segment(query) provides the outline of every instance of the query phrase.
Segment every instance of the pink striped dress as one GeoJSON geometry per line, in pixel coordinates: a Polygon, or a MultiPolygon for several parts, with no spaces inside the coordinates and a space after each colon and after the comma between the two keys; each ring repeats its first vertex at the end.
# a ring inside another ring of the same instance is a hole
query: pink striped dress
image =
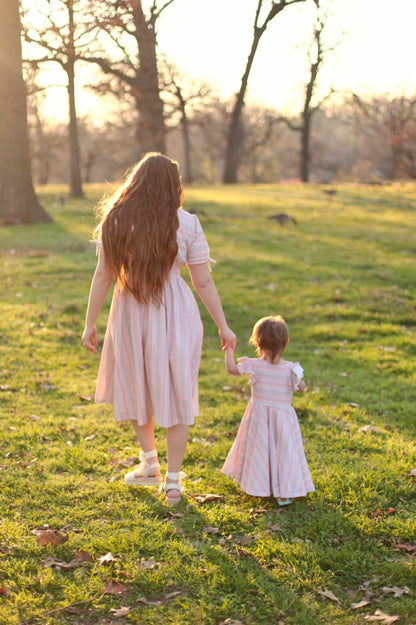
{"type": "Polygon", "coordinates": [[[153,414],[157,425],[168,427],[180,424],[193,424],[195,416],[199,415],[198,396],[198,376],[201,354],[203,330],[198,307],[192,292],[180,275],[180,268],[185,265],[209,263],[209,248],[197,216],[178,209],[179,227],[177,231],[178,253],[165,284],[162,304],[159,308],[151,303],[139,304],[130,293],[115,286],[102,353],[98,376],[95,399],[96,403],[114,403],[116,421],[136,420],[139,425],[144,425],[153,414]]]}
{"type": "Polygon", "coordinates": [[[244,414],[235,440],[223,466],[222,472],[234,478],[244,492],[256,496],[271,496],[285,498],[301,497],[315,490],[305,457],[297,415],[291,403],[294,389],[296,390],[303,375],[303,368],[297,363],[282,360],[277,364],[272,364],[263,359],[246,358],[241,360],[237,366],[240,373],[250,375],[251,397],[244,414]]]}

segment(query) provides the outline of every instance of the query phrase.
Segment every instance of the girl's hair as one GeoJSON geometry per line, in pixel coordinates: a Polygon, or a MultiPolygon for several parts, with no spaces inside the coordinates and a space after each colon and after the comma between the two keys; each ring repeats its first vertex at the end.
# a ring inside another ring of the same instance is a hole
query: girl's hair
{"type": "Polygon", "coordinates": [[[289,337],[288,328],[283,318],[279,315],[265,317],[257,321],[253,329],[249,342],[256,347],[258,357],[267,354],[273,362],[276,357],[282,355],[287,345],[289,337]]]}
{"type": "Polygon", "coordinates": [[[100,221],[95,231],[95,238],[101,238],[107,266],[115,272],[119,285],[132,293],[139,303],[152,302],[158,306],[162,303],[163,286],[178,252],[176,233],[179,223],[177,211],[183,204],[184,199],[178,163],[159,153],[149,151],[137,164],[113,194],[98,205],[100,221]]]}

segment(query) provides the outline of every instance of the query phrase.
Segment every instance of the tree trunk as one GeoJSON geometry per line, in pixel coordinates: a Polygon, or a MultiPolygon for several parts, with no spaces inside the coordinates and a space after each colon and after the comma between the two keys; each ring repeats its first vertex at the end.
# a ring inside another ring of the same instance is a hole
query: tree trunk
{"type": "Polygon", "coordinates": [[[80,198],[84,197],[82,186],[81,173],[80,156],[75,99],[75,62],[74,31],[75,27],[74,22],[73,4],[69,1],[68,5],[69,31],[68,57],[65,68],[68,78],[68,86],[69,126],[68,130],[69,134],[70,170],[69,192],[71,197],[76,197],[80,198]]]}
{"type": "Polygon", "coordinates": [[[310,153],[309,147],[310,143],[310,127],[311,117],[309,111],[304,111],[303,117],[303,121],[301,131],[301,140],[300,163],[300,177],[302,182],[307,183],[309,182],[309,175],[310,153]]]}
{"type": "Polygon", "coordinates": [[[20,33],[19,0],[0,0],[0,39],[2,47],[2,52],[0,56],[0,222],[13,224],[52,221],[51,217],[42,208],[35,194],[32,179],[30,168],[25,87],[22,74],[22,63],[20,33]]]}
{"type": "Polygon", "coordinates": [[[184,183],[192,183],[193,181],[192,167],[191,156],[191,144],[189,122],[187,115],[186,108],[186,104],[184,100],[180,95],[181,124],[181,128],[184,148],[184,183]]]}
{"type": "Polygon", "coordinates": [[[237,179],[238,169],[240,164],[243,139],[242,114],[249,76],[261,35],[265,31],[262,29],[255,29],[255,33],[243,77],[242,77],[240,89],[237,95],[232,113],[228,135],[224,166],[223,179],[223,183],[236,183],[237,179]]]}
{"type": "Polygon", "coordinates": [[[156,50],[155,20],[146,21],[141,2],[138,0],[134,10],[134,18],[136,30],[135,36],[139,50],[140,66],[137,72],[137,78],[133,93],[139,113],[139,125],[137,131],[137,137],[142,154],[149,151],[166,152],[166,135],[162,101],[160,94],[156,50]]]}

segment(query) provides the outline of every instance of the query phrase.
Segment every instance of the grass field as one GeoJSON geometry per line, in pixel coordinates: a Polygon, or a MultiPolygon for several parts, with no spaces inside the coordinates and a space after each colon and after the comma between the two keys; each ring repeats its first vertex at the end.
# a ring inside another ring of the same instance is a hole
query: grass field
{"type": "MultiPolygon", "coordinates": [[[[217,625],[221,623],[252,625],[364,625],[369,622],[416,625],[416,479],[410,472],[416,468],[416,318],[416,185],[402,184],[379,187],[343,185],[331,199],[317,186],[246,186],[188,189],[186,207],[198,209],[215,260],[214,276],[231,326],[238,336],[237,356],[254,354],[247,343],[253,323],[265,314],[282,313],[289,325],[291,340],[286,356],[303,364],[309,391],[294,398],[317,493],[283,510],[272,500],[247,497],[220,470],[244,410],[250,388],[243,378],[232,378],[225,373],[216,329],[204,310],[205,339],[200,378],[201,417],[191,431],[185,464],[187,496],[173,514],[153,489],[127,489],[122,476],[140,453],[129,428],[115,424],[111,409],[91,402],[99,359],[82,349],[80,340],[90,280],[96,261],[90,238],[94,222],[93,207],[104,188],[90,186],[86,201],[69,201],[62,207],[56,202],[62,188],[41,190],[42,202],[54,217],[55,224],[0,229],[0,389],[2,440],[0,444],[0,625],[76,624],[217,625]],[[299,221],[283,228],[266,217],[283,210],[299,221]],[[223,498],[201,504],[194,495],[216,493],[223,498]],[[58,532],[42,532],[46,525],[58,532]]],[[[163,470],[166,457],[164,432],[157,430],[163,470]]],[[[102,339],[109,301],[98,323],[102,339]]]]}

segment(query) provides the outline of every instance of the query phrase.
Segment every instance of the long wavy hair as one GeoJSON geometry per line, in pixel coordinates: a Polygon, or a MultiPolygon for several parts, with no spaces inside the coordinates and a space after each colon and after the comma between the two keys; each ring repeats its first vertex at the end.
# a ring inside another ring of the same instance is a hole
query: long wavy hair
{"type": "Polygon", "coordinates": [[[114,193],[98,205],[97,211],[100,221],[94,232],[95,238],[101,238],[107,267],[114,271],[119,285],[130,292],[139,303],[151,302],[158,306],[162,303],[163,287],[178,251],[176,232],[179,225],[177,211],[183,204],[184,199],[178,163],[159,153],[149,152],[141,159],[114,193]]]}

